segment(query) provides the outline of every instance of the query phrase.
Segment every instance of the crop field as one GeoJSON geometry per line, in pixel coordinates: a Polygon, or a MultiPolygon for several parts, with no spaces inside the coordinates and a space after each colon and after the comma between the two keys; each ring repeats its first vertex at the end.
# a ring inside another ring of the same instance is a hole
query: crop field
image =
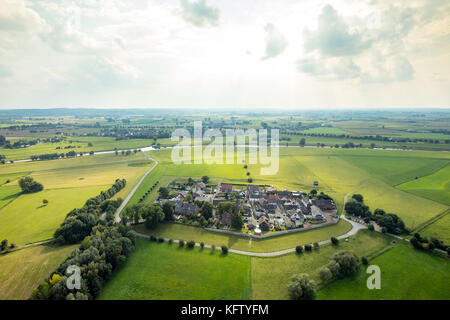
{"type": "Polygon", "coordinates": [[[447,165],[446,167],[431,174],[420,178],[416,180],[412,180],[404,183],[398,186],[399,189],[412,193],[416,195],[430,199],[450,206],[450,165],[447,165]]]}
{"type": "Polygon", "coordinates": [[[373,209],[380,208],[399,215],[410,229],[416,227],[447,209],[447,205],[425,198],[418,194],[409,193],[393,186],[399,183],[429,174],[445,166],[450,160],[449,156],[440,152],[418,151],[372,150],[347,150],[324,148],[280,148],[280,157],[279,170],[276,175],[266,176],[260,174],[261,165],[250,165],[246,171],[241,164],[210,165],[206,164],[187,164],[175,165],[170,161],[171,149],[166,149],[149,152],[152,156],[159,161],[161,166],[167,166],[164,175],[174,177],[184,176],[199,177],[206,175],[213,177],[224,182],[241,183],[246,183],[247,179],[246,172],[250,172],[253,179],[253,184],[266,184],[273,185],[279,189],[284,189],[308,191],[313,189],[313,181],[319,181],[318,191],[322,191],[333,197],[338,207],[342,208],[345,195],[356,193],[364,194],[367,204],[373,209]]]}
{"type": "Polygon", "coordinates": [[[447,214],[435,221],[430,224],[422,230],[420,232],[421,235],[428,238],[432,236],[439,238],[441,240],[446,244],[450,243],[450,215],[448,212],[447,214]]]}
{"type": "Polygon", "coordinates": [[[294,253],[289,254],[278,257],[263,258],[259,257],[252,257],[251,265],[252,269],[252,299],[289,299],[286,287],[291,276],[297,274],[306,273],[319,285],[320,281],[317,274],[317,269],[326,264],[333,254],[341,250],[351,250],[356,253],[359,257],[366,256],[389,245],[390,237],[385,236],[367,231],[360,231],[354,236],[350,237],[348,242],[341,240],[338,246],[328,245],[321,246],[318,250],[313,249],[313,252],[305,252],[299,255],[294,253]]]}
{"type": "Polygon", "coordinates": [[[110,137],[68,137],[67,139],[57,143],[45,143],[43,142],[29,147],[10,149],[0,148],[0,154],[5,155],[7,160],[27,159],[34,155],[53,153],[66,153],[73,150],[78,153],[82,152],[114,150],[114,148],[120,149],[132,149],[146,147],[153,144],[153,139],[140,139],[116,140],[110,137]],[[75,147],[66,149],[64,148],[69,146],[75,147]],[[92,144],[92,147],[88,146],[88,142],[92,144]]]}
{"type": "Polygon", "coordinates": [[[337,135],[344,134],[350,134],[349,132],[336,127],[318,127],[310,129],[300,131],[303,133],[326,134],[339,134],[337,135]]]}
{"type": "Polygon", "coordinates": [[[141,233],[175,239],[188,241],[193,240],[198,243],[203,242],[206,244],[219,246],[224,245],[234,249],[255,252],[270,252],[292,248],[298,245],[317,242],[328,239],[332,236],[336,236],[344,234],[350,230],[351,226],[348,222],[341,220],[338,224],[321,228],[280,236],[262,240],[252,240],[234,235],[223,234],[205,230],[201,228],[177,224],[162,224],[155,230],[147,230],[144,225],[139,225],[135,226],[135,230],[141,233]]]}
{"type": "Polygon", "coordinates": [[[399,244],[390,250],[373,259],[370,263],[379,266],[381,270],[381,290],[369,290],[366,285],[367,275],[363,267],[352,277],[336,281],[318,292],[318,299],[354,299],[358,300],[401,299],[413,300],[420,299],[431,299],[446,300],[450,299],[450,293],[448,285],[448,276],[450,272],[450,261],[428,253],[412,249],[402,244],[399,244]]]}
{"type": "Polygon", "coordinates": [[[69,254],[77,245],[58,247],[52,247],[43,245],[23,249],[4,255],[0,255],[0,300],[24,300],[29,298],[32,292],[43,280],[47,278],[50,274],[69,254]]]}
{"type": "Polygon", "coordinates": [[[99,299],[103,300],[120,299],[148,299],[163,300],[168,299],[193,300],[206,299],[210,300],[225,299],[250,299],[250,257],[230,253],[224,257],[217,249],[213,254],[209,248],[202,250],[198,247],[193,249],[179,248],[176,244],[160,243],[153,243],[145,239],[138,238],[136,242],[136,249],[130,257],[125,266],[118,270],[103,289],[99,299]]]}
{"type": "Polygon", "coordinates": [[[0,188],[0,202],[3,206],[0,210],[0,235],[2,239],[8,239],[11,244],[22,245],[28,243],[51,238],[53,233],[63,220],[68,212],[83,205],[88,198],[98,195],[102,191],[108,189],[117,178],[126,178],[127,186],[114,197],[125,197],[152,163],[141,154],[133,155],[126,157],[116,156],[111,154],[68,159],[20,163],[7,165],[1,169],[11,172],[18,170],[26,169],[34,179],[44,185],[44,190],[38,193],[26,194],[17,194],[20,190],[16,181],[0,188]],[[43,199],[48,200],[48,205],[43,205],[43,199]]]}

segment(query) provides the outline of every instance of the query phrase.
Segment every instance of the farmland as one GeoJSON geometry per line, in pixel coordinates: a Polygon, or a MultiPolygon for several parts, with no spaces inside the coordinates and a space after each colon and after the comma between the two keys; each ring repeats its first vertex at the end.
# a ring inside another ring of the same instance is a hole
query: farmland
{"type": "Polygon", "coordinates": [[[245,256],[230,254],[226,256],[222,255],[219,250],[212,253],[210,249],[195,249],[180,248],[175,244],[169,245],[168,243],[156,244],[143,239],[137,239],[136,249],[125,266],[116,273],[103,290],[99,298],[104,300],[117,299],[151,299],[155,300],[174,299],[188,300],[207,299],[211,300],[222,299],[250,299],[250,258],[245,256]]]}
{"type": "Polygon", "coordinates": [[[431,299],[446,300],[450,299],[450,293],[448,289],[448,275],[450,271],[450,262],[445,259],[412,249],[404,245],[400,244],[372,260],[370,263],[379,266],[381,270],[381,290],[368,290],[366,286],[367,275],[363,267],[354,275],[349,278],[336,281],[318,292],[318,299],[347,299],[360,300],[395,299],[419,300],[422,299],[431,299]]]}
{"type": "Polygon", "coordinates": [[[41,245],[23,249],[4,255],[0,255],[0,300],[23,300],[28,299],[34,289],[63,261],[77,245],[58,247],[53,247],[41,245]]]}
{"type": "Polygon", "coordinates": [[[145,157],[141,154],[134,155],[127,157],[108,155],[82,157],[70,159],[45,161],[8,164],[3,166],[0,170],[11,173],[25,171],[37,181],[41,182],[44,186],[44,190],[40,192],[31,194],[17,194],[20,190],[16,180],[0,188],[1,202],[3,206],[0,210],[0,234],[10,242],[19,245],[51,238],[54,232],[70,210],[83,206],[86,200],[109,188],[117,178],[125,178],[130,183],[114,197],[125,197],[147,169],[151,162],[145,161],[145,157]],[[48,200],[48,205],[43,205],[43,199],[48,200]],[[144,166],[132,166],[138,164],[144,163],[144,166]]]}

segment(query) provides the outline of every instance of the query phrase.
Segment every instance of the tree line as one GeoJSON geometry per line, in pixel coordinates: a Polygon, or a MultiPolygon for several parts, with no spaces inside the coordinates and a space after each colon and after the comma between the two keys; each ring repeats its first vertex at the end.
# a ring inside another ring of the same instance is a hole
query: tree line
{"type": "Polygon", "coordinates": [[[126,183],[126,179],[116,179],[115,183],[107,190],[101,192],[98,196],[88,199],[82,208],[74,209],[68,213],[64,221],[59,228],[54,232],[54,237],[59,244],[76,243],[82,240],[89,235],[103,213],[106,212],[106,216],[113,217],[115,210],[119,207],[122,202],[122,199],[110,200],[115,194],[125,187],[126,183]]]}

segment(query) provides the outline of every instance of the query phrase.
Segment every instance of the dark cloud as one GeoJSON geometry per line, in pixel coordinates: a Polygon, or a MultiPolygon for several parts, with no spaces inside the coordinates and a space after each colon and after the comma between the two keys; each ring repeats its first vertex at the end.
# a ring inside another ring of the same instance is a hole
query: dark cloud
{"type": "Polygon", "coordinates": [[[183,18],[188,22],[194,25],[199,27],[211,25],[217,25],[219,21],[219,9],[214,7],[209,6],[206,4],[206,0],[195,0],[197,1],[180,0],[181,4],[183,18]]]}

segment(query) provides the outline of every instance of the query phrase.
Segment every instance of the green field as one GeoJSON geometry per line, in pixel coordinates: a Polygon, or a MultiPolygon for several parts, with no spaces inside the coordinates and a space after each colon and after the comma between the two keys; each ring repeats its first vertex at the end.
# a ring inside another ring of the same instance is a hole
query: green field
{"type": "Polygon", "coordinates": [[[57,268],[62,261],[66,259],[70,252],[77,247],[77,245],[58,247],[54,248],[43,245],[23,249],[4,255],[0,255],[0,300],[24,300],[29,298],[33,290],[57,268]]]}
{"type": "Polygon", "coordinates": [[[22,245],[28,243],[51,238],[56,229],[72,209],[81,207],[89,198],[97,195],[102,191],[108,189],[114,182],[116,178],[127,179],[127,186],[114,196],[124,198],[130,191],[151,164],[142,153],[126,157],[116,156],[112,154],[75,158],[71,159],[44,161],[9,164],[0,168],[0,170],[14,174],[18,172],[29,172],[32,177],[44,185],[44,190],[38,193],[18,195],[19,189],[16,181],[0,187],[0,237],[18,245],[22,245]],[[43,206],[43,199],[48,199],[48,205],[43,206]]]}
{"type": "Polygon", "coordinates": [[[398,186],[399,189],[412,193],[416,195],[430,199],[450,206],[450,165],[447,166],[438,171],[434,172],[434,173],[420,178],[416,180],[412,180],[404,183],[398,186]]]}
{"type": "Polygon", "coordinates": [[[358,273],[351,277],[346,279],[339,280],[320,290],[318,294],[318,299],[345,299],[368,300],[391,299],[399,300],[404,299],[412,300],[419,299],[442,299],[446,300],[450,299],[450,293],[448,283],[448,276],[450,273],[450,261],[430,254],[413,249],[404,245],[398,244],[397,246],[370,261],[370,264],[377,265],[381,268],[381,290],[367,290],[366,281],[369,275],[365,273],[365,268],[361,267],[358,273]]]}
{"type": "MultiPolygon", "coordinates": [[[[429,174],[446,165],[450,160],[450,156],[441,152],[418,151],[382,150],[348,150],[324,148],[281,148],[280,149],[279,172],[275,175],[260,175],[261,164],[249,165],[248,169],[253,179],[253,184],[266,184],[273,185],[279,189],[284,189],[308,191],[314,188],[330,195],[341,209],[346,195],[354,193],[362,193],[372,210],[380,208],[398,215],[402,218],[408,227],[414,228],[434,217],[447,209],[446,205],[425,198],[396,188],[395,184],[429,174]],[[319,187],[313,187],[313,181],[319,181],[319,187]]],[[[240,183],[247,183],[246,171],[241,164],[210,165],[206,164],[186,164],[176,165],[171,162],[171,148],[149,152],[153,157],[160,162],[159,166],[166,167],[164,175],[173,178],[184,176],[199,177],[207,175],[223,182],[240,183]]]]}
{"type": "Polygon", "coordinates": [[[278,257],[268,258],[252,257],[252,299],[289,299],[286,287],[290,279],[294,274],[307,273],[320,286],[320,281],[317,274],[317,269],[326,264],[334,253],[341,250],[351,250],[356,253],[359,257],[366,256],[389,245],[390,237],[367,231],[360,231],[354,236],[350,237],[348,242],[341,240],[339,246],[327,245],[321,246],[320,249],[298,255],[294,253],[278,257]]]}
{"type": "Polygon", "coordinates": [[[147,230],[144,225],[138,225],[134,227],[137,232],[144,233],[169,238],[188,241],[193,240],[198,243],[203,242],[206,244],[219,246],[224,245],[234,249],[255,252],[272,252],[292,248],[298,245],[317,242],[329,239],[333,236],[337,236],[347,233],[351,228],[351,224],[341,219],[338,224],[321,228],[260,240],[254,240],[234,235],[228,235],[205,230],[201,228],[177,224],[171,224],[169,223],[160,225],[156,230],[147,230]]]}
{"type": "Polygon", "coordinates": [[[214,254],[208,249],[201,250],[197,248],[192,249],[180,248],[175,244],[170,245],[166,243],[158,244],[139,238],[136,242],[136,249],[129,258],[125,266],[116,272],[103,289],[99,299],[105,300],[116,299],[149,299],[162,300],[169,299],[192,300],[203,299],[207,300],[226,299],[250,299],[250,257],[233,254],[223,255],[217,249],[214,254]]]}
{"type": "Polygon", "coordinates": [[[422,236],[430,238],[432,236],[436,237],[443,241],[446,245],[450,245],[450,215],[448,212],[447,214],[435,221],[430,224],[422,230],[421,229],[420,233],[422,236]]]}

